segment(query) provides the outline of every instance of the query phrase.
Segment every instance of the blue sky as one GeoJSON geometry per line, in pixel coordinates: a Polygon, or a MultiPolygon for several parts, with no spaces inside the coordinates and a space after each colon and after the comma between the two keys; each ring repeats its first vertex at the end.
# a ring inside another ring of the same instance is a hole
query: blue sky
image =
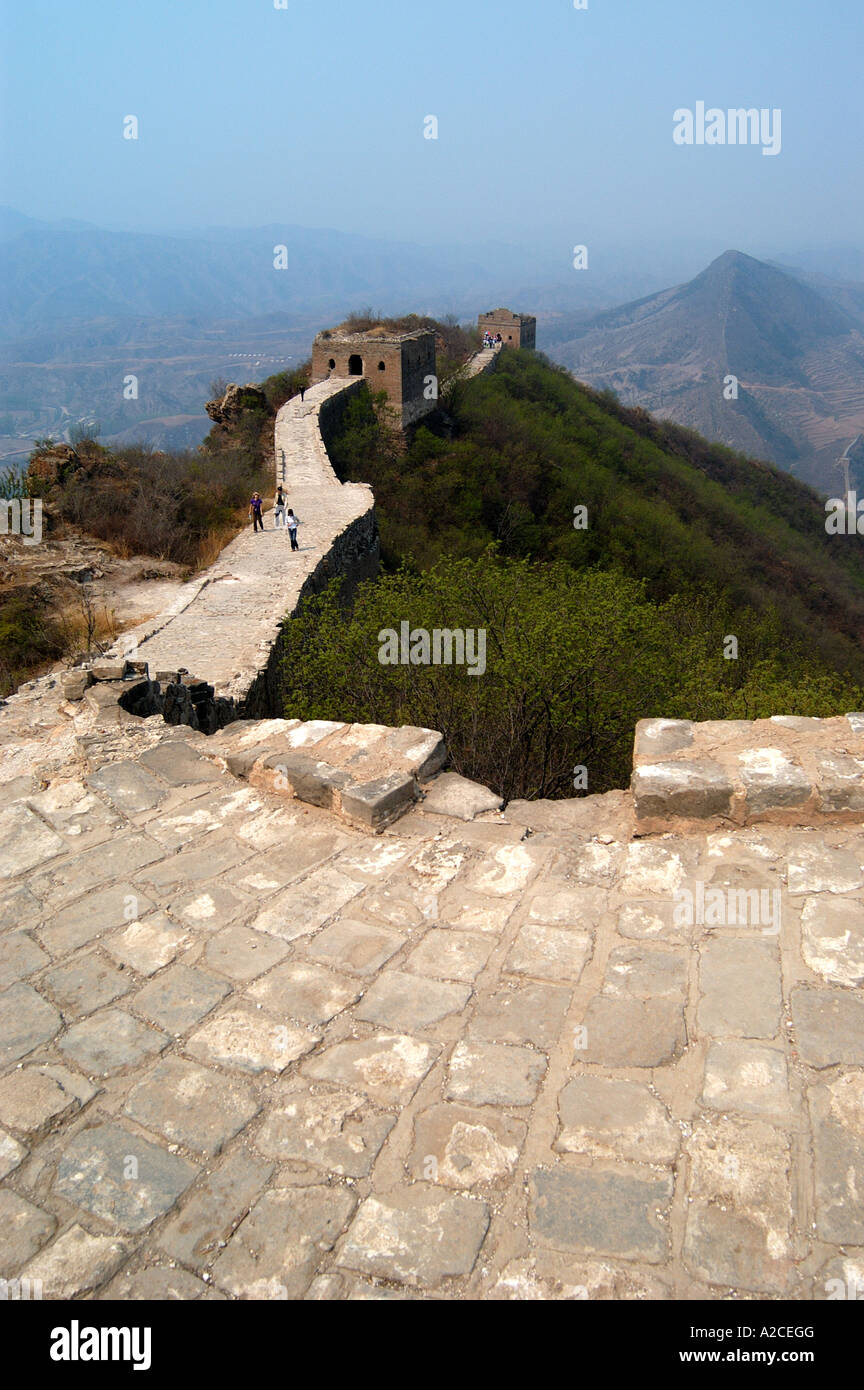
{"type": "Polygon", "coordinates": [[[148,230],[288,222],[426,242],[502,239],[565,258],[574,242],[644,249],[679,246],[715,253],[732,246],[758,253],[836,244],[864,246],[864,180],[861,176],[863,0],[590,0],[587,12],[568,0],[289,0],[285,11],[259,0],[3,0],[3,201],[34,217],[76,217],[111,227],[148,230]],[[673,111],[702,101],[721,108],[743,106],[782,108],[783,152],[771,159],[752,147],[679,148],[672,141],[673,111]],[[123,117],[139,117],[139,140],[122,139],[123,117]],[[425,116],[438,117],[439,139],[423,139],[425,116]]]}

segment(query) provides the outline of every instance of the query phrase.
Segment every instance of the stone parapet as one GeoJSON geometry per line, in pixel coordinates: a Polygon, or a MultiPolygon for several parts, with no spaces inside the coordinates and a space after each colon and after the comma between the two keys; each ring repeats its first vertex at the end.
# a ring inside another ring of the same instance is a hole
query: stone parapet
{"type": "Polygon", "coordinates": [[[637,725],[631,786],[638,833],[751,824],[765,822],[791,826],[830,823],[860,822],[864,816],[864,714],[853,713],[826,719],[780,716],[754,721],[710,721],[702,723],[661,719],[643,720],[637,725]]]}

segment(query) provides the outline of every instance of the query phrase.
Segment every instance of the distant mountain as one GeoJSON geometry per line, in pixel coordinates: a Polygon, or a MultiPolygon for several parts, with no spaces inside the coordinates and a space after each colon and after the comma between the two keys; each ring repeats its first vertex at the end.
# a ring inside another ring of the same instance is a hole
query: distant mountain
{"type": "Polygon", "coordinates": [[[479,310],[503,303],[541,315],[577,311],[587,313],[659,287],[665,279],[652,270],[611,258],[606,269],[568,279],[561,260],[492,240],[472,241],[469,246],[433,247],[280,224],[251,229],[216,227],[161,235],[109,230],[81,221],[46,222],[0,206],[0,400],[0,461],[25,457],[35,436],[66,436],[75,425],[97,420],[103,438],[142,438],[161,448],[176,439],[193,440],[212,378],[244,381],[302,361],[317,330],[367,306],[384,313],[416,312],[474,320],[479,310]],[[139,379],[139,396],[132,401],[123,394],[123,381],[130,372],[139,379]],[[198,423],[166,428],[162,420],[198,416],[198,423]],[[274,268],[274,247],[285,246],[286,270],[274,268]]]}
{"type": "MultiPolygon", "coordinates": [[[[170,316],[245,317],[276,313],[317,313],[322,319],[369,306],[388,312],[425,311],[476,313],[478,302],[502,302],[514,289],[561,277],[561,268],[521,248],[494,241],[473,241],[467,246],[434,246],[366,237],[340,231],[279,224],[250,229],[216,228],[167,235],[108,230],[80,221],[44,222],[9,208],[0,208],[0,274],[4,288],[0,312],[0,341],[10,342],[69,321],[170,316]],[[274,264],[278,247],[284,247],[282,269],[274,264]]],[[[567,305],[597,307],[659,283],[633,267],[626,276],[607,274],[561,284],[556,291],[567,305]]]]}
{"type": "MultiPolygon", "coordinates": [[[[838,491],[837,458],[864,426],[864,285],[841,285],[814,273],[796,275],[736,251],[728,251],[688,283],[573,323],[547,350],[591,386],[614,389],[624,404],[641,406],[754,456],[767,458],[832,496],[838,491]],[[738,379],[738,399],[726,399],[723,386],[732,375],[738,379]]],[[[853,477],[864,486],[864,452],[853,457],[853,477]]]]}

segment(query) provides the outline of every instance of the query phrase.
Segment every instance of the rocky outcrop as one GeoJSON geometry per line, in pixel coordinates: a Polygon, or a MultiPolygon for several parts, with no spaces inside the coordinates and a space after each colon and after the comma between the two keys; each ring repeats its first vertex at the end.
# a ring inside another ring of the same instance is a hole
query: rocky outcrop
{"type": "Polygon", "coordinates": [[[248,410],[268,411],[268,405],[265,393],[256,385],[251,383],[241,386],[233,383],[228,385],[222,397],[206,403],[205,408],[208,415],[216,424],[226,426],[233,424],[248,410]]]}

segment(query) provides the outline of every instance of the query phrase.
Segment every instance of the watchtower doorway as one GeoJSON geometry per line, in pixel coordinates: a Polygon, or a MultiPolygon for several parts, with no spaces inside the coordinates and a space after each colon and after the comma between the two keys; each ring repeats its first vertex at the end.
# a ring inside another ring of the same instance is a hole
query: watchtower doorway
{"type": "Polygon", "coordinates": [[[358,354],[351,354],[349,358],[348,367],[349,375],[354,375],[363,376],[363,365],[361,356],[358,354]]]}

